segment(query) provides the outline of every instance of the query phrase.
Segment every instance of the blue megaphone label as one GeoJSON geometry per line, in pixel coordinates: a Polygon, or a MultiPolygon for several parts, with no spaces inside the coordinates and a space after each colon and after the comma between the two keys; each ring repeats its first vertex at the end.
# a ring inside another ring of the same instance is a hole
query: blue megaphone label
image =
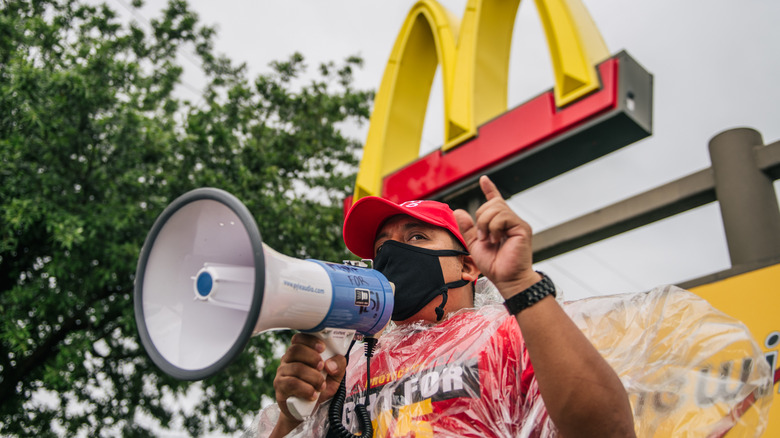
{"type": "Polygon", "coordinates": [[[329,276],[333,289],[333,299],[327,315],[318,326],[308,331],[315,332],[330,327],[353,329],[362,334],[370,336],[375,334],[385,327],[391,317],[394,303],[392,288],[388,280],[378,271],[367,268],[343,264],[330,263],[311,259],[307,261],[316,263],[324,267],[329,276]]]}

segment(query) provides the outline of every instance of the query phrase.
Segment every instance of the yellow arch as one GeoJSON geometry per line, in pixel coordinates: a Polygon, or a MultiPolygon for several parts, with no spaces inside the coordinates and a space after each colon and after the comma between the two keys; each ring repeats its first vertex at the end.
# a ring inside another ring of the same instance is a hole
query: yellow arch
{"type": "Polygon", "coordinates": [[[598,75],[595,68],[597,64],[609,57],[609,52],[599,31],[581,0],[536,0],[537,9],[544,28],[552,61],[555,80],[554,93],[557,107],[562,107],[599,88],[598,75]]]}
{"type": "MultiPolygon", "coordinates": [[[[435,0],[419,0],[407,15],[393,47],[377,94],[354,192],[353,202],[366,195],[380,195],[383,177],[418,158],[425,113],[434,76],[438,65],[442,68],[445,143],[441,151],[449,150],[476,134],[478,126],[507,110],[508,69],[514,23],[520,0],[469,0],[461,23],[435,0]]],[[[594,65],[610,56],[599,32],[580,0],[535,0],[546,33],[555,75],[555,94],[557,106],[563,106],[600,87],[594,65]]]]}

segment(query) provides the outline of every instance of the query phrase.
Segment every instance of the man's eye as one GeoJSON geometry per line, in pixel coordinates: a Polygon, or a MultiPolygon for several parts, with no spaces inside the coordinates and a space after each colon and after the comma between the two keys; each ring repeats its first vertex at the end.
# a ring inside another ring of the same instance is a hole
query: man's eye
{"type": "Polygon", "coordinates": [[[424,240],[425,238],[426,237],[420,234],[415,234],[411,236],[410,236],[409,240],[411,241],[420,240],[424,240]]]}

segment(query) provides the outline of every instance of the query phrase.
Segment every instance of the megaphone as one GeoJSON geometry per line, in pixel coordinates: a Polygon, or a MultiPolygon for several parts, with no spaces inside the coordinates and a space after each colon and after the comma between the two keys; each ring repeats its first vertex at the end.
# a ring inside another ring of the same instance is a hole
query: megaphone
{"type": "MultiPolygon", "coordinates": [[[[200,188],[188,192],[174,200],[159,216],[148,234],[140,254],[135,278],[134,309],[141,342],[151,359],[162,371],[180,380],[200,380],[218,373],[241,353],[251,336],[271,330],[293,329],[318,335],[326,344],[323,360],[335,354],[344,354],[355,334],[373,336],[384,328],[391,316],[393,307],[393,287],[380,272],[365,267],[314,260],[302,260],[280,254],[263,243],[255,220],[245,205],[230,193],[216,188],[200,188]]],[[[289,399],[287,404],[293,414],[300,419],[309,416],[316,402],[289,399]]]]}

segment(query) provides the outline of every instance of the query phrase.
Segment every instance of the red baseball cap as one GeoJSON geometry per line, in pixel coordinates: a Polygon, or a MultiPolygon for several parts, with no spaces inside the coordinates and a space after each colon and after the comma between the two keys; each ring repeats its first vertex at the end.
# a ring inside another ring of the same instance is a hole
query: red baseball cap
{"type": "Polygon", "coordinates": [[[468,248],[463,237],[460,232],[452,210],[447,204],[430,200],[418,200],[408,201],[398,204],[383,198],[369,195],[358,200],[347,213],[344,224],[343,231],[344,242],[349,250],[363,259],[372,259],[374,255],[374,244],[376,235],[383,223],[391,217],[400,214],[407,215],[432,225],[444,228],[450,232],[460,241],[464,248],[468,248]]]}

